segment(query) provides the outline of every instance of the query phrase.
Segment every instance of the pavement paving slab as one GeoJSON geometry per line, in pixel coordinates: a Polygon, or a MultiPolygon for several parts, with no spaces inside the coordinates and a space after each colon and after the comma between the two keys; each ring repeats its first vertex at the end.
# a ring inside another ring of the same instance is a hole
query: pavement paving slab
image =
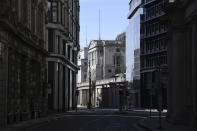
{"type": "Polygon", "coordinates": [[[141,120],[138,122],[137,123],[138,126],[141,127],[142,131],[145,131],[143,130],[148,131],[197,131],[197,129],[196,129],[192,127],[181,125],[175,125],[168,122],[167,121],[165,117],[162,118],[162,127],[160,130],[159,125],[159,118],[157,117],[148,117],[148,118],[141,120]]]}

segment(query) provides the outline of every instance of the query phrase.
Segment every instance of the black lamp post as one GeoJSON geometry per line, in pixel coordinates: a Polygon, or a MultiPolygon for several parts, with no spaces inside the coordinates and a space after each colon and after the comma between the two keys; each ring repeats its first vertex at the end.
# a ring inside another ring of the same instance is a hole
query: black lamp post
{"type": "Polygon", "coordinates": [[[89,96],[88,109],[91,109],[92,104],[91,106],[91,99],[92,93],[91,90],[92,92],[91,87],[91,80],[92,82],[91,77],[91,73],[90,64],[90,60],[89,63],[89,96]]]}
{"type": "Polygon", "coordinates": [[[159,118],[159,125],[158,129],[162,129],[162,121],[161,117],[163,108],[162,105],[162,95],[161,80],[161,64],[160,57],[157,57],[157,63],[158,77],[158,104],[159,118]]]}

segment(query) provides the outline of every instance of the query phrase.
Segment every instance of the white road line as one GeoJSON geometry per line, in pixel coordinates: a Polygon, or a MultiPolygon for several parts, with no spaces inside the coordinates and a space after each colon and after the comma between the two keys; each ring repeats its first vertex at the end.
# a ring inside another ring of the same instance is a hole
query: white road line
{"type": "Polygon", "coordinates": [[[146,118],[148,117],[138,116],[131,116],[117,115],[65,115],[58,118],[68,117],[66,116],[72,117],[70,116],[75,117],[122,117],[135,118],[146,118]]]}

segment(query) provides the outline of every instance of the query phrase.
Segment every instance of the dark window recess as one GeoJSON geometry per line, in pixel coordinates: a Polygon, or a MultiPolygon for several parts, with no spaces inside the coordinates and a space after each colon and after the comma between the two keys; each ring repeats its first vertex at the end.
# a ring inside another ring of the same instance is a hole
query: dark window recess
{"type": "Polygon", "coordinates": [[[84,79],[86,79],[87,75],[84,75],[84,79]]]}
{"type": "Polygon", "coordinates": [[[64,40],[63,45],[63,55],[66,56],[66,42],[64,40]]]}
{"type": "Polygon", "coordinates": [[[48,51],[50,52],[54,52],[54,44],[53,35],[54,31],[52,29],[48,29],[48,51]]]}
{"type": "Polygon", "coordinates": [[[68,51],[68,58],[70,61],[70,46],[67,47],[68,51]]]}
{"type": "Polygon", "coordinates": [[[108,72],[111,73],[113,71],[110,69],[108,69],[108,72]]]}
{"type": "MultiPolygon", "coordinates": [[[[48,82],[50,85],[52,91],[53,93],[53,88],[54,80],[53,82],[54,78],[54,62],[48,62],[48,82]]],[[[48,108],[51,109],[53,108],[53,94],[49,94],[48,97],[49,97],[48,100],[48,108]]]]}
{"type": "Polygon", "coordinates": [[[117,47],[116,52],[120,52],[120,49],[118,48],[117,47]]]}
{"type": "Polygon", "coordinates": [[[60,36],[56,36],[58,48],[58,54],[60,54],[61,53],[60,48],[60,36]]]}
{"type": "Polygon", "coordinates": [[[48,18],[49,22],[57,23],[58,21],[58,2],[50,1],[48,1],[48,18]]]}
{"type": "Polygon", "coordinates": [[[72,54],[72,61],[74,64],[75,60],[75,51],[73,49],[72,54]]]}
{"type": "Polygon", "coordinates": [[[120,66],[121,62],[121,56],[116,56],[116,66],[120,66]]]}
{"type": "Polygon", "coordinates": [[[117,68],[115,71],[115,74],[117,74],[121,73],[121,69],[117,68]]]}

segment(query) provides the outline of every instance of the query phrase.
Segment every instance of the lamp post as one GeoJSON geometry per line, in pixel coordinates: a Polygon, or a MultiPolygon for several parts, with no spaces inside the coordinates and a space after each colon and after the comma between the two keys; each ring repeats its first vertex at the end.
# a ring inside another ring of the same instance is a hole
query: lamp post
{"type": "Polygon", "coordinates": [[[92,94],[91,89],[91,74],[90,63],[90,59],[89,61],[89,96],[88,109],[91,109],[91,98],[92,94]]]}
{"type": "Polygon", "coordinates": [[[163,111],[162,106],[162,95],[161,80],[160,76],[161,78],[161,72],[160,74],[161,70],[160,72],[161,68],[161,63],[159,57],[157,59],[157,64],[158,68],[157,66],[158,70],[158,104],[159,118],[159,125],[158,129],[162,129],[162,121],[161,119],[162,109],[163,111]]]}
{"type": "Polygon", "coordinates": [[[76,88],[76,113],[77,111],[78,107],[77,109],[78,102],[79,90],[80,89],[76,88]]]}

